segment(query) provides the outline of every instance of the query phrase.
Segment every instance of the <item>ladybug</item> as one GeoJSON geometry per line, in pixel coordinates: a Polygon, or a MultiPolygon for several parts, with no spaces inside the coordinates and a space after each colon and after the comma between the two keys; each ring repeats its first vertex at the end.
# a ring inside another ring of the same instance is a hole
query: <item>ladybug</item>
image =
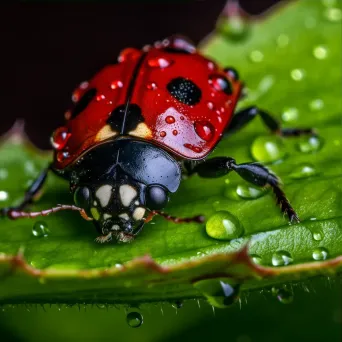
{"type": "Polygon", "coordinates": [[[237,103],[241,96],[243,85],[236,70],[230,67],[224,69],[198,52],[192,42],[182,36],[174,36],[150,46],[145,46],[142,50],[127,48],[121,52],[117,63],[108,65],[89,81],[81,83],[72,96],[73,108],[65,113],[66,124],[54,132],[51,139],[54,150],[53,162],[41,173],[25,194],[20,206],[2,209],[1,213],[12,219],[45,215],[62,210],[78,210],[83,218],[93,221],[100,235],[95,241],[102,243],[109,241],[130,242],[154,215],[160,215],[175,222],[203,222],[203,216],[188,218],[173,217],[161,211],[168,203],[170,193],[176,192],[184,174],[210,178],[224,176],[233,170],[247,181],[261,187],[268,186],[272,188],[282,212],[287,214],[290,221],[300,221],[279,185],[279,179],[264,166],[259,163],[248,163],[238,164],[233,158],[225,156],[208,159],[209,155],[222,137],[237,131],[258,115],[271,131],[282,136],[297,136],[301,134],[314,134],[313,129],[297,129],[281,128],[276,120],[265,111],[253,106],[234,114],[237,103]],[[49,170],[69,181],[75,205],[61,205],[39,212],[24,212],[26,205],[32,202],[46,180],[49,170]]]}

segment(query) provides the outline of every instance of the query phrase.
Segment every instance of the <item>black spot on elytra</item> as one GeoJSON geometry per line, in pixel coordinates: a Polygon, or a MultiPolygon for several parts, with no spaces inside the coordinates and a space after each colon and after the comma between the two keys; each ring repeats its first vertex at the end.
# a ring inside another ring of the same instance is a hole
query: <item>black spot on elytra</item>
{"type": "Polygon", "coordinates": [[[129,104],[127,109],[127,113],[125,118],[125,113],[126,105],[121,105],[114,109],[111,113],[107,121],[113,131],[119,132],[123,131],[123,135],[131,131],[135,130],[139,123],[144,122],[144,118],[142,114],[141,108],[135,104],[129,104]],[[124,130],[122,128],[124,124],[124,130]]]}
{"type": "Polygon", "coordinates": [[[169,82],[167,85],[167,89],[171,95],[179,101],[187,105],[193,105],[197,104],[200,100],[202,95],[201,90],[195,83],[188,79],[181,77],[177,77],[169,82]]]}
{"type": "Polygon", "coordinates": [[[84,94],[78,102],[77,102],[72,111],[71,118],[74,118],[82,112],[88,105],[93,99],[96,95],[97,91],[95,88],[92,88],[87,91],[84,94]]]}

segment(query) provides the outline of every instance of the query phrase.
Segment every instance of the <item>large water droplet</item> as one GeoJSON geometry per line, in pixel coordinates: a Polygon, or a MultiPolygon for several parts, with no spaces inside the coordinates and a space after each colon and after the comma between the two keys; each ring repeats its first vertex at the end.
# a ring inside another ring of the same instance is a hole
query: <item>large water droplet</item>
{"type": "Polygon", "coordinates": [[[8,198],[9,197],[8,192],[4,191],[0,191],[0,201],[6,201],[8,198]]]}
{"type": "Polygon", "coordinates": [[[228,278],[217,278],[215,279],[208,279],[200,280],[194,283],[194,287],[202,293],[206,298],[211,305],[217,308],[225,308],[230,306],[238,299],[240,286],[239,284],[232,284],[232,280],[228,278]]]}
{"type": "Polygon", "coordinates": [[[278,251],[272,255],[272,265],[275,266],[286,266],[293,262],[293,258],[291,256],[289,252],[280,250],[282,251],[278,251]]]}
{"type": "Polygon", "coordinates": [[[256,199],[263,196],[267,191],[266,189],[258,188],[252,185],[246,184],[239,184],[236,189],[236,194],[237,192],[238,196],[244,199],[256,199]]]}
{"type": "Polygon", "coordinates": [[[304,78],[305,74],[305,73],[303,69],[293,69],[290,74],[292,79],[296,81],[300,81],[304,78]]]}
{"type": "Polygon", "coordinates": [[[299,150],[300,151],[304,153],[309,153],[316,152],[321,149],[321,148],[323,144],[322,138],[315,136],[310,136],[308,137],[303,137],[297,146],[299,150]]]}
{"type": "Polygon", "coordinates": [[[317,241],[322,241],[324,237],[325,236],[323,231],[320,229],[316,227],[311,227],[313,228],[310,228],[311,233],[314,240],[317,241]]]}
{"type": "Polygon", "coordinates": [[[293,291],[289,289],[285,288],[272,288],[272,294],[273,292],[276,296],[279,302],[283,304],[289,304],[293,302],[294,296],[293,291]]]}
{"type": "Polygon", "coordinates": [[[34,223],[32,230],[32,235],[36,237],[44,237],[48,236],[49,232],[49,231],[48,227],[46,223],[42,221],[38,221],[34,223]]]}
{"type": "Polygon", "coordinates": [[[141,326],[143,323],[143,316],[138,312],[131,312],[127,314],[126,319],[128,325],[133,328],[137,328],[141,326]]]}
{"type": "Polygon", "coordinates": [[[299,112],[297,108],[291,107],[289,108],[285,108],[282,114],[282,120],[285,122],[294,122],[298,120],[299,112]]]}
{"type": "Polygon", "coordinates": [[[313,52],[314,57],[320,60],[322,60],[326,59],[328,55],[328,51],[326,47],[322,45],[317,45],[319,46],[314,47],[313,52]]]}
{"type": "Polygon", "coordinates": [[[58,151],[62,150],[66,145],[71,135],[66,127],[61,127],[54,131],[54,132],[51,138],[51,143],[53,148],[58,151]]]}
{"type": "Polygon", "coordinates": [[[342,12],[340,8],[336,8],[332,7],[325,10],[324,14],[325,18],[332,22],[337,22],[341,21],[342,17],[342,12]]]}
{"type": "Polygon", "coordinates": [[[200,138],[206,141],[210,141],[213,137],[215,129],[214,128],[209,122],[205,121],[197,121],[196,123],[195,121],[194,127],[197,134],[200,138]]]}
{"type": "Polygon", "coordinates": [[[234,215],[227,211],[218,211],[211,216],[206,223],[206,231],[209,236],[215,239],[222,240],[230,240],[238,238],[242,236],[243,232],[243,227],[238,219],[234,215]]]}
{"type": "Polygon", "coordinates": [[[264,56],[262,52],[258,50],[255,50],[250,53],[249,57],[252,62],[257,63],[261,62],[264,58],[264,56]]]}
{"type": "Polygon", "coordinates": [[[289,176],[293,179],[300,179],[307,178],[311,176],[316,175],[317,173],[313,165],[309,164],[303,164],[294,168],[290,175],[289,176]]]}
{"type": "Polygon", "coordinates": [[[321,99],[315,99],[311,101],[310,100],[309,107],[312,111],[316,111],[320,110],[324,108],[324,101],[321,99]]]}
{"type": "Polygon", "coordinates": [[[267,162],[271,162],[276,161],[282,159],[285,155],[285,151],[283,143],[281,138],[277,136],[258,136],[253,142],[251,148],[251,153],[254,159],[258,161],[267,162]]]}
{"type": "Polygon", "coordinates": [[[148,65],[153,68],[165,68],[171,65],[172,63],[172,61],[165,58],[159,57],[155,57],[157,58],[152,58],[147,61],[148,65]]]}
{"type": "Polygon", "coordinates": [[[319,247],[315,249],[312,254],[312,258],[317,261],[319,261],[326,260],[328,257],[328,250],[326,248],[322,247],[319,247]]]}

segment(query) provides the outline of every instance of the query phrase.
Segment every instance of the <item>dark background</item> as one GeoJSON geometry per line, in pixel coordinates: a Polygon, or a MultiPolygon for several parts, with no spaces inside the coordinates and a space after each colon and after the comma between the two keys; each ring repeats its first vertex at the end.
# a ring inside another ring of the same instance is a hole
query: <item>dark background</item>
{"type": "MultiPolygon", "coordinates": [[[[88,2],[65,3],[61,2],[44,3],[31,1],[9,5],[1,5],[0,12],[2,78],[0,122],[0,134],[9,129],[17,118],[25,118],[26,129],[35,144],[44,148],[49,148],[49,136],[54,129],[63,123],[64,118],[63,114],[71,104],[71,92],[80,82],[88,79],[105,64],[116,59],[121,49],[128,46],[140,47],[175,33],[180,33],[189,37],[196,43],[214,29],[216,20],[225,4],[226,0],[196,0],[179,2],[134,2],[130,1],[110,3],[88,2]]],[[[254,14],[260,13],[282,0],[240,0],[241,7],[249,13],[254,14]]]]}

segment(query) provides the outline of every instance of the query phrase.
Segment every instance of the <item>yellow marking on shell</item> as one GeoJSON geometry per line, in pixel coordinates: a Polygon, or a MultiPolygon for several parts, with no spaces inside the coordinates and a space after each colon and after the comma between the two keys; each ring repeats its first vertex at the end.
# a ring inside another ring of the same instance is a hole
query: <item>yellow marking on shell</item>
{"type": "Polygon", "coordinates": [[[99,212],[98,212],[97,208],[94,208],[94,207],[90,209],[92,215],[95,220],[99,220],[100,216],[99,212]]]}
{"type": "Polygon", "coordinates": [[[144,123],[139,123],[135,129],[135,130],[129,132],[128,134],[133,136],[150,139],[152,138],[152,132],[148,126],[144,123]]]}
{"type": "Polygon", "coordinates": [[[110,125],[106,125],[96,134],[95,141],[102,141],[108,139],[117,135],[119,133],[112,130],[110,125]]]}

